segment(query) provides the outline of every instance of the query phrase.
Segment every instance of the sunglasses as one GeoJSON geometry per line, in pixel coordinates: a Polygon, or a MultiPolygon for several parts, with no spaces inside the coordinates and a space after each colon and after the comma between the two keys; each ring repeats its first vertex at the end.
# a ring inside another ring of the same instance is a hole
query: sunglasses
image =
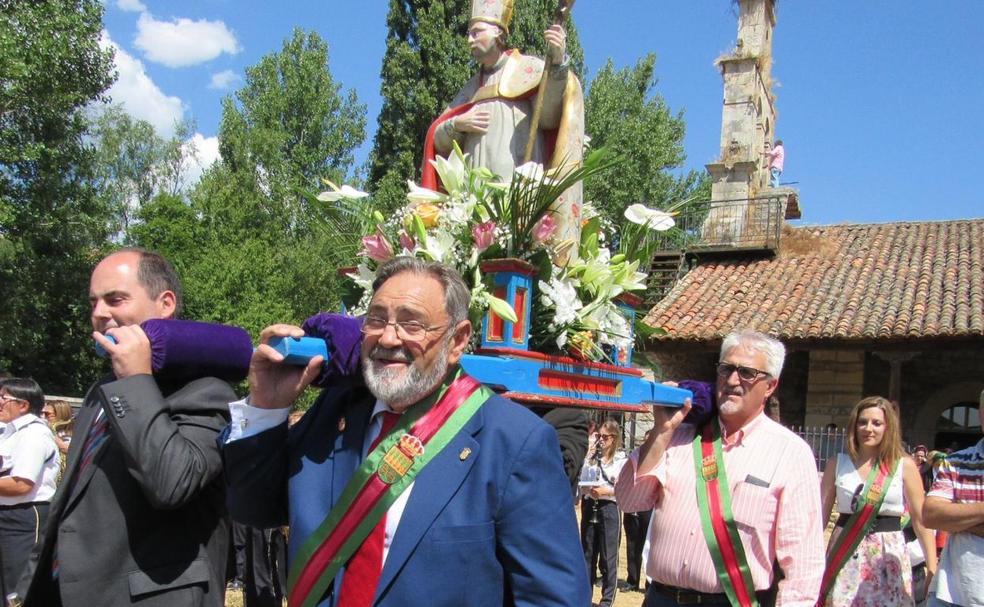
{"type": "Polygon", "coordinates": [[[762,376],[769,376],[769,373],[750,367],[735,365],[730,363],[720,362],[716,367],[718,376],[725,378],[730,377],[732,373],[737,372],[739,377],[742,381],[751,382],[762,376]]]}

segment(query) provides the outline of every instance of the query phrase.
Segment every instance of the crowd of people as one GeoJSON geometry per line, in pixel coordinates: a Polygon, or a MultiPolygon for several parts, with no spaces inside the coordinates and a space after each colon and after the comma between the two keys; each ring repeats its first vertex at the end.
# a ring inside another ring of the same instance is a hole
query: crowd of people
{"type": "Polygon", "coordinates": [[[90,284],[93,337],[108,354],[110,372],[92,385],[75,416],[66,402],[45,402],[41,387],[29,378],[0,379],[0,552],[3,590],[9,605],[223,605],[231,550],[233,577],[257,589],[247,605],[278,605],[285,594],[291,605],[589,605],[593,583],[600,584],[601,606],[611,606],[619,590],[639,590],[641,605],[914,605],[927,595],[930,605],[981,605],[984,600],[984,442],[934,460],[924,448],[904,453],[896,405],[878,396],[859,401],[850,417],[847,451],[830,459],[819,481],[813,453],[803,440],[767,415],[786,357],[783,343],[760,333],[739,330],[723,340],[714,383],[703,384],[711,404],[653,408],[654,427],[630,454],[622,450],[623,429],[616,418],[579,431],[585,449],[572,448],[571,433],[479,385],[457,366],[471,339],[468,288],[455,271],[438,263],[400,257],[379,268],[367,314],[361,320],[327,313],[302,327],[278,324],[264,329],[250,363],[247,397],[239,399],[227,382],[207,374],[179,380],[153,369],[150,342],[140,326],[145,320],[175,318],[181,307],[181,284],[167,260],[153,252],[124,248],[95,265],[90,284]],[[308,334],[329,337],[331,363],[314,356],[306,366],[287,365],[270,340],[308,334]],[[302,417],[289,413],[300,395],[312,383],[321,388],[321,396],[302,417]],[[620,584],[618,570],[624,528],[628,571],[620,584]],[[939,556],[932,529],[950,534],[939,556]],[[835,507],[837,515],[828,543],[823,533],[835,507]],[[580,504],[580,531],[571,498],[580,504]],[[579,477],[569,461],[583,461],[579,477]]]}

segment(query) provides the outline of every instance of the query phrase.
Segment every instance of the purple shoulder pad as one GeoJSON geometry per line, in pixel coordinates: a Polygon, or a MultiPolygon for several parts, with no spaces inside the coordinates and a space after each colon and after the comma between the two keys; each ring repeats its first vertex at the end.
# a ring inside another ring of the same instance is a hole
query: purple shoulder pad
{"type": "Polygon", "coordinates": [[[152,365],[155,375],[172,379],[195,379],[203,377],[215,377],[232,382],[242,381],[247,375],[253,349],[250,334],[240,327],[194,321],[171,319],[150,319],[141,324],[151,343],[152,365]]]}
{"type": "Polygon", "coordinates": [[[683,380],[678,383],[678,387],[689,390],[693,393],[692,408],[684,422],[693,424],[698,427],[702,426],[709,420],[716,410],[714,399],[713,384],[692,380],[683,380]]]}
{"type": "Polygon", "coordinates": [[[362,318],[327,312],[322,312],[305,320],[301,326],[306,335],[324,338],[328,345],[330,358],[323,366],[322,372],[312,384],[317,387],[324,387],[338,380],[361,375],[360,356],[362,337],[361,328],[362,318]]]}

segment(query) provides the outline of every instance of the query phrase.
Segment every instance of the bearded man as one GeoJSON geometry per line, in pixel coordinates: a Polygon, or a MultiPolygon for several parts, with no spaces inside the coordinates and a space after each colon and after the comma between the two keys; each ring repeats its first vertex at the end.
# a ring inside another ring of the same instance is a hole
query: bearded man
{"type": "Polygon", "coordinates": [[[470,291],[454,269],[401,256],[379,268],[362,331],[361,361],[365,386],[337,384],[326,388],[305,416],[288,431],[287,418],[289,407],[321,371],[321,357],[316,357],[305,367],[289,367],[268,343],[274,337],[301,337],[303,329],[280,324],[265,329],[251,363],[248,399],[230,405],[233,423],[223,445],[232,518],[256,527],[291,526],[288,553],[290,605],[314,606],[479,605],[589,605],[590,592],[556,435],[550,426],[522,407],[493,394],[457,368],[473,331],[467,317],[470,291]]]}

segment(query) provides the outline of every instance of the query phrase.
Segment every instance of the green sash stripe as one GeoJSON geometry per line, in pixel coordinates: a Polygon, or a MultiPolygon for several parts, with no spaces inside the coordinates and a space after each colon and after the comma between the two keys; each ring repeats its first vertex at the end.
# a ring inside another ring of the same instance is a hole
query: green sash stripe
{"type": "Polygon", "coordinates": [[[754,584],[743,547],[732,512],[730,490],[724,463],[721,436],[718,421],[714,418],[702,432],[697,433],[693,442],[693,455],[695,464],[697,496],[703,533],[720,582],[732,605],[740,605],[744,607],[757,607],[758,603],[754,590],[754,584]],[[709,478],[705,478],[703,461],[705,456],[713,456],[716,473],[709,478]],[[722,548],[724,541],[728,544],[722,548]]]}
{"type": "Polygon", "coordinates": [[[871,467],[862,491],[863,499],[859,500],[855,510],[849,518],[828,553],[826,566],[822,580],[821,588],[817,605],[822,605],[832,588],[833,584],[846,562],[854,553],[875,522],[891,483],[902,464],[900,459],[893,471],[880,462],[871,467]]]}
{"type": "MultiPolygon", "coordinates": [[[[416,476],[435,456],[439,454],[493,393],[480,384],[425,444],[425,451],[415,458],[406,474],[388,487],[375,504],[362,518],[341,546],[305,597],[292,597],[291,606],[312,607],[317,604],[341,567],[347,562],[393,503],[414,480],[416,476]]],[[[347,484],[338,501],[326,518],[299,549],[290,570],[289,587],[293,588],[310,560],[343,520],[350,521],[360,513],[349,512],[353,504],[370,483],[377,482],[377,470],[383,457],[420,418],[431,411],[448,390],[449,384],[447,381],[444,386],[424,401],[410,408],[401,418],[389,435],[380,442],[361,464],[347,484]]],[[[459,370],[456,375],[464,376],[459,370]]]]}

